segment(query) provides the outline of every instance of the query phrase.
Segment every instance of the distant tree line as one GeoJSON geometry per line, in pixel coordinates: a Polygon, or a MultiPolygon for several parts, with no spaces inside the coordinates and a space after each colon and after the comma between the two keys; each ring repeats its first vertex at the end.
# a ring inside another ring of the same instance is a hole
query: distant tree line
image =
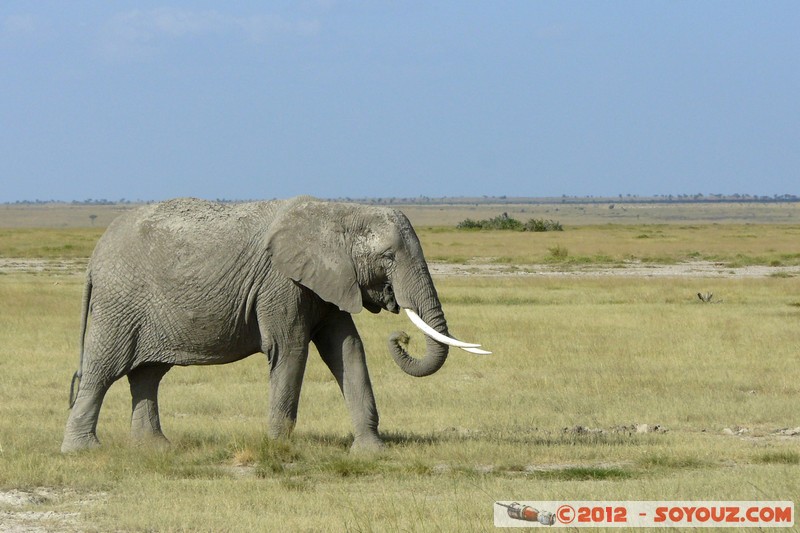
{"type": "MultiPolygon", "coordinates": [[[[386,197],[364,198],[342,197],[328,199],[335,201],[343,201],[363,204],[392,206],[413,205],[452,205],[523,204],[605,204],[610,203],[627,204],[712,203],[789,203],[800,202],[800,196],[793,194],[756,195],[746,194],[670,194],[646,196],[631,194],[620,194],[616,196],[577,196],[563,195],[559,197],[519,197],[503,195],[499,196],[461,197],[430,197],[426,196],[408,197],[386,197]]],[[[82,201],[36,200],[19,200],[8,204],[24,205],[61,204],[84,205],[120,205],[153,203],[153,200],[130,200],[123,198],[116,200],[90,198],[82,201]]],[[[238,203],[246,200],[237,200],[218,198],[217,202],[228,203],[238,203]]]]}
{"type": "Polygon", "coordinates": [[[82,205],[95,205],[99,206],[110,205],[120,205],[135,204],[150,203],[142,200],[131,201],[123,198],[118,200],[97,199],[75,200],[71,201],[47,200],[19,200],[12,203],[15,205],[34,205],[57,204],[82,205]]]}
{"type": "Polygon", "coordinates": [[[601,204],[613,202],[622,204],[626,203],[647,204],[692,203],[787,203],[800,202],[800,196],[792,194],[756,195],[748,194],[710,194],[697,193],[693,194],[670,194],[646,196],[641,196],[633,194],[620,194],[616,196],[577,196],[563,195],[559,197],[523,197],[507,196],[455,197],[430,197],[426,196],[408,197],[360,198],[346,197],[333,198],[330,200],[376,205],[466,205],[505,204],[601,204]]]}

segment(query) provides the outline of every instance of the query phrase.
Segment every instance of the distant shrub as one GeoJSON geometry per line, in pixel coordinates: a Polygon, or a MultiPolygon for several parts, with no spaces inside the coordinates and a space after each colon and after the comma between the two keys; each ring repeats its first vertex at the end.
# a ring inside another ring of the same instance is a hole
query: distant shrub
{"type": "Polygon", "coordinates": [[[476,221],[468,218],[464,220],[457,224],[457,229],[483,229],[483,221],[476,221]]]}
{"type": "Polygon", "coordinates": [[[520,221],[508,216],[505,212],[502,215],[483,221],[483,229],[496,230],[506,230],[521,231],[524,226],[520,221]]]}
{"type": "Polygon", "coordinates": [[[540,232],[553,231],[563,231],[562,225],[558,222],[553,220],[537,219],[531,219],[524,225],[524,231],[540,232]]]}
{"type": "Polygon", "coordinates": [[[553,220],[537,219],[530,219],[526,224],[512,217],[509,217],[507,212],[493,218],[481,220],[466,219],[457,224],[457,229],[470,230],[499,230],[522,231],[540,232],[551,231],[563,231],[562,225],[558,222],[553,220]]]}

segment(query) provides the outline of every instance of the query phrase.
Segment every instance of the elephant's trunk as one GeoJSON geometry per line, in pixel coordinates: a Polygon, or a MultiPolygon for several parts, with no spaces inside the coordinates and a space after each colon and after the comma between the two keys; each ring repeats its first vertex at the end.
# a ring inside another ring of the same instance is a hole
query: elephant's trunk
{"type": "Polygon", "coordinates": [[[398,212],[399,224],[403,231],[407,252],[398,256],[397,268],[389,275],[397,304],[405,309],[413,323],[426,333],[426,352],[423,358],[412,357],[406,350],[409,338],[405,332],[396,332],[391,334],[388,341],[388,348],[394,360],[403,371],[412,376],[421,377],[431,375],[440,369],[447,359],[449,346],[457,346],[473,354],[484,355],[492,353],[481,349],[479,344],[472,344],[459,341],[450,337],[442,308],[416,234],[405,216],[398,212]]]}
{"type": "MultiPolygon", "coordinates": [[[[414,312],[431,328],[442,335],[448,335],[446,322],[439,299],[427,268],[424,265],[413,273],[408,273],[394,288],[398,301],[401,306],[414,312]],[[406,290],[411,286],[413,290],[406,290]]],[[[390,335],[388,342],[388,348],[394,360],[403,371],[412,376],[421,377],[431,375],[440,369],[447,360],[449,346],[426,335],[426,352],[424,357],[416,358],[410,355],[406,349],[409,337],[405,332],[395,332],[390,335]]]]}
{"type": "Polygon", "coordinates": [[[420,358],[416,358],[410,355],[405,348],[409,340],[409,336],[404,332],[393,332],[389,338],[388,345],[391,355],[400,368],[409,375],[417,377],[424,377],[432,374],[439,370],[443,365],[447,358],[449,347],[445,344],[426,336],[426,353],[424,357],[420,358]]]}

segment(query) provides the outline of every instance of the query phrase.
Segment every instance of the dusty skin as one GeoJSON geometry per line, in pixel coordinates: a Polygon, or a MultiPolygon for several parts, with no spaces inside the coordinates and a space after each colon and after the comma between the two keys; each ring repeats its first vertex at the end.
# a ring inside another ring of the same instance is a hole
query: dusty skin
{"type": "Polygon", "coordinates": [[[61,452],[70,453],[101,445],[96,433],[101,408],[107,391],[114,382],[127,376],[132,398],[131,434],[136,440],[166,443],[157,406],[160,380],[174,366],[229,364],[261,351],[270,362],[268,435],[273,438],[288,437],[295,426],[309,346],[312,342],[339,385],[354,427],[353,451],[378,450],[383,444],[378,432],[378,414],[361,339],[351,316],[365,309],[373,313],[407,311],[412,319],[417,315],[429,334],[423,356],[414,358],[404,349],[406,333],[390,333],[386,346],[399,368],[412,377],[427,377],[440,369],[448,357],[448,344],[471,350],[480,344],[466,346],[449,336],[448,326],[416,234],[406,216],[395,209],[320,201],[303,196],[281,201],[226,204],[184,197],[137,208],[115,219],[96,244],[87,271],[83,300],[80,356],[61,452]]]}

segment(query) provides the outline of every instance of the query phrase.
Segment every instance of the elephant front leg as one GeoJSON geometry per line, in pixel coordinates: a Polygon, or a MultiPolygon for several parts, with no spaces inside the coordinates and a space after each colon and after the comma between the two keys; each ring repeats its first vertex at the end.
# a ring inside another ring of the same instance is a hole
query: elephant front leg
{"type": "Polygon", "coordinates": [[[378,433],[379,416],[368,372],[363,344],[350,314],[339,310],[327,323],[316,332],[313,340],[322,358],[336,379],[344,397],[354,428],[354,440],[351,450],[372,450],[381,448],[383,444],[378,433]]]}
{"type": "Polygon", "coordinates": [[[128,377],[132,399],[131,434],[132,438],[139,441],[147,441],[157,444],[169,444],[161,429],[158,404],[158,390],[161,379],[171,367],[170,365],[161,364],[138,367],[129,373],[128,377]]]}
{"type": "Polygon", "coordinates": [[[274,439],[287,438],[291,435],[296,423],[300,394],[308,352],[307,342],[292,349],[269,350],[270,366],[270,408],[268,424],[269,436],[274,439]]]}

